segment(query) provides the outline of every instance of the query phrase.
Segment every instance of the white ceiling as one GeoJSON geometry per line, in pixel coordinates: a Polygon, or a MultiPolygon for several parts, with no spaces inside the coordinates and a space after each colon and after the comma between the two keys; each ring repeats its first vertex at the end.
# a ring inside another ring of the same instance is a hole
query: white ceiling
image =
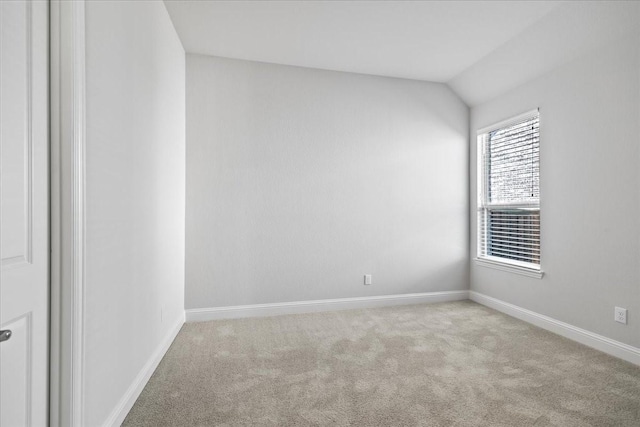
{"type": "Polygon", "coordinates": [[[555,2],[505,2],[483,1],[460,2],[444,1],[415,2],[357,1],[185,1],[165,0],[166,5],[186,52],[332,70],[445,82],[452,78],[558,6],[555,2]]]}
{"type": "Polygon", "coordinates": [[[510,40],[446,83],[470,106],[478,105],[540,76],[592,50],[626,36],[637,37],[640,49],[640,1],[569,2],[554,10],[538,22],[510,40]]]}
{"type": "Polygon", "coordinates": [[[586,49],[602,39],[638,24],[638,2],[482,1],[259,1],[164,0],[171,18],[186,51],[192,53],[307,67],[448,83],[470,105],[476,105],[557,65],[573,53],[586,49]],[[533,52],[534,56],[523,55],[523,50],[533,52]]]}

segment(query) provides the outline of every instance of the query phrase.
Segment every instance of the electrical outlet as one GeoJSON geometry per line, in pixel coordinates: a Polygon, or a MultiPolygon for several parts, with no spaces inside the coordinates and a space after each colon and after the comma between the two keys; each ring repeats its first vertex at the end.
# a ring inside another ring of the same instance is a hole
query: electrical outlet
{"type": "Polygon", "coordinates": [[[370,274],[366,274],[364,277],[364,284],[367,285],[371,285],[372,283],[372,275],[370,274]]]}
{"type": "Polygon", "coordinates": [[[627,324],[627,309],[619,307],[615,307],[614,312],[614,319],[615,321],[623,324],[627,324]]]}

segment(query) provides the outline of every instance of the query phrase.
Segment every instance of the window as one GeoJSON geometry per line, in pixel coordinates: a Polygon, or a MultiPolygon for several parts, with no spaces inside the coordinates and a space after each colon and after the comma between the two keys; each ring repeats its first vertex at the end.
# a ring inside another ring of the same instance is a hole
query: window
{"type": "Polygon", "coordinates": [[[540,174],[539,159],[539,112],[535,110],[478,132],[478,260],[494,265],[537,277],[541,277],[540,266],[540,201],[539,178],[540,174]]]}

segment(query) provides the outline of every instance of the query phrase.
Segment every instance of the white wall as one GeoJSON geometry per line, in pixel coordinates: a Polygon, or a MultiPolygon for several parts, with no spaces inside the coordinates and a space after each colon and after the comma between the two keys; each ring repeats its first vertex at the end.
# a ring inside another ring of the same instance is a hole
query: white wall
{"type": "Polygon", "coordinates": [[[86,289],[84,426],[99,426],[110,416],[144,366],[183,317],[184,299],[185,119],[185,54],[162,2],[91,2],[86,2],[86,81],[87,89],[86,216],[86,289]]]}
{"type": "Polygon", "coordinates": [[[640,225],[638,209],[640,204],[640,36],[633,34],[586,54],[537,79],[479,106],[472,108],[470,133],[471,149],[471,257],[476,257],[476,133],[478,129],[534,108],[540,107],[541,159],[541,241],[543,280],[533,279],[491,269],[471,263],[471,290],[479,292],[640,348],[640,225]],[[629,309],[629,324],[625,326],[613,321],[614,305],[629,309]]]}
{"type": "Polygon", "coordinates": [[[197,308],[363,296],[467,289],[468,285],[468,136],[468,109],[444,84],[359,75],[187,54],[187,258],[186,308],[197,308]],[[373,273],[373,286],[363,286],[363,274],[373,273]]]}

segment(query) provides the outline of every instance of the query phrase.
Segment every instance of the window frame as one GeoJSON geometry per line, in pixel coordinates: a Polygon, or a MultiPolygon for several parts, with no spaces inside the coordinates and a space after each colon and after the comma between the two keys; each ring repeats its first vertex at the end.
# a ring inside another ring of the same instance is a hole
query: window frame
{"type": "MultiPolygon", "coordinates": [[[[476,223],[477,227],[476,236],[477,241],[475,263],[482,266],[510,272],[530,277],[541,279],[544,273],[541,267],[542,259],[540,252],[540,264],[531,263],[483,254],[482,243],[484,239],[483,233],[486,227],[480,227],[481,214],[485,209],[501,207],[507,208],[534,209],[541,211],[541,200],[539,195],[537,203],[489,203],[488,198],[488,175],[485,169],[485,150],[488,137],[491,132],[508,127],[536,116],[540,115],[539,109],[537,108],[502,121],[485,127],[477,131],[477,156],[476,160],[477,172],[477,190],[476,223]]],[[[542,236],[540,233],[540,247],[542,236]]],[[[540,157],[538,153],[538,162],[540,157]]]]}

